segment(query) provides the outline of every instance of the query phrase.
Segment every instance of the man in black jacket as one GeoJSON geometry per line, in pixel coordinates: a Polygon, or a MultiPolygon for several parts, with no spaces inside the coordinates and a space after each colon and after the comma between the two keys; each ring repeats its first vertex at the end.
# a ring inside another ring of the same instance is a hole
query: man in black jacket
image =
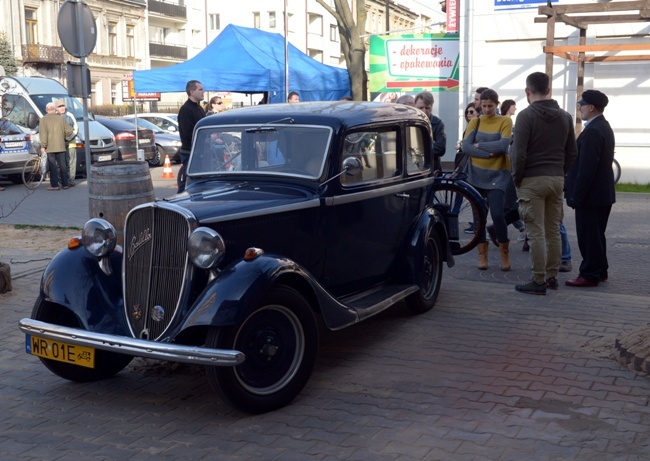
{"type": "Polygon", "coordinates": [[[204,96],[204,90],[202,84],[196,80],[192,80],[187,82],[186,86],[187,100],[180,109],[178,115],[179,132],[180,138],[182,144],[179,153],[181,164],[181,168],[179,169],[177,181],[178,187],[177,193],[181,193],[185,190],[186,178],[186,170],[191,150],[193,133],[195,125],[201,118],[205,117],[205,113],[200,104],[204,96]]]}
{"type": "Polygon", "coordinates": [[[598,90],[588,90],[583,93],[578,105],[580,116],[585,123],[583,131],[577,139],[578,153],[577,159],[567,175],[565,193],[567,205],[575,209],[576,229],[579,249],[583,260],[580,266],[579,275],[576,279],[565,281],[566,285],[576,287],[594,287],[608,278],[608,264],[606,252],[606,240],[605,233],[612,206],[615,201],[615,192],[612,168],[615,145],[615,137],[610,125],[603,115],[604,109],[608,103],[608,97],[598,90]]]}
{"type": "Polygon", "coordinates": [[[446,136],[444,124],[440,118],[432,114],[432,109],[434,102],[434,98],[432,93],[428,91],[422,91],[415,96],[415,107],[423,111],[429,118],[432,127],[433,141],[433,161],[434,170],[442,170],[440,158],[445,155],[446,149],[446,136]]]}

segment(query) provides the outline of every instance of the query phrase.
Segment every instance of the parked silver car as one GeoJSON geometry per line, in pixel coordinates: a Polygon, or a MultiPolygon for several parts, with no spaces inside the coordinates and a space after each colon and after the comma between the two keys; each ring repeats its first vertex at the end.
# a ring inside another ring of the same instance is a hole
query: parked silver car
{"type": "MultiPolygon", "coordinates": [[[[177,118],[177,114],[167,113],[142,113],[138,114],[138,118],[146,120],[154,124],[159,127],[165,131],[172,133],[178,133],[179,131],[177,118]]],[[[128,117],[134,117],[129,115],[128,117]]]]}
{"type": "MultiPolygon", "coordinates": [[[[166,155],[169,155],[170,161],[178,163],[180,161],[179,152],[181,146],[180,135],[177,133],[172,133],[165,131],[149,121],[138,116],[137,123],[138,127],[152,130],[155,135],[155,142],[157,150],[154,158],[148,161],[152,167],[161,165],[164,161],[166,155]]],[[[134,116],[127,116],[122,119],[135,125],[136,124],[136,120],[134,116]]]]}

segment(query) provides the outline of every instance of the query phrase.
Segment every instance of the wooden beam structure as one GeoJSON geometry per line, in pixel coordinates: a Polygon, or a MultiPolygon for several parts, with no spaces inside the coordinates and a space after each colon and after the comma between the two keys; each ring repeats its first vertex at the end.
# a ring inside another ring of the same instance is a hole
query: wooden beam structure
{"type": "MultiPolygon", "coordinates": [[[[553,72],[553,56],[569,60],[578,64],[578,79],[576,91],[578,95],[582,94],[584,87],[584,63],[612,62],[650,61],[650,47],[650,43],[632,43],[586,44],[586,32],[589,25],[632,23],[645,23],[650,22],[650,0],[638,0],[636,1],[617,1],[602,3],[598,3],[563,5],[553,5],[549,2],[547,6],[538,6],[538,12],[539,16],[535,18],[534,23],[547,23],[547,31],[546,44],[543,49],[546,56],[546,72],[552,80],[553,72]],[[555,46],[555,26],[559,22],[576,28],[580,30],[579,45],[555,46]],[[647,54],[628,54],[632,51],[649,51],[647,54]],[[597,55],[593,53],[605,53],[597,55]]],[[[579,133],[581,126],[581,120],[577,117],[576,124],[576,132],[579,133]]],[[[624,36],[617,38],[624,39],[629,37],[624,36]]],[[[609,37],[610,40],[618,37],[609,37]]]]}

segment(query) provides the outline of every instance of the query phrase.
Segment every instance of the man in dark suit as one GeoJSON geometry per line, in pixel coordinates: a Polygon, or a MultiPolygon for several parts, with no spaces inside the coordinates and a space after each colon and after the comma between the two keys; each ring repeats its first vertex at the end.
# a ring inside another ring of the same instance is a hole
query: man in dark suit
{"type": "Polygon", "coordinates": [[[608,278],[608,264],[606,252],[606,240],[605,233],[612,206],[615,202],[615,191],[612,167],[615,145],[615,137],[610,125],[603,115],[604,109],[608,103],[608,97],[602,92],[595,90],[588,90],[583,93],[578,105],[580,116],[585,123],[583,131],[577,139],[578,157],[566,177],[565,195],[568,206],[575,209],[576,229],[579,249],[583,260],[580,266],[579,275],[576,279],[566,281],[566,286],[581,287],[594,287],[608,278]]]}

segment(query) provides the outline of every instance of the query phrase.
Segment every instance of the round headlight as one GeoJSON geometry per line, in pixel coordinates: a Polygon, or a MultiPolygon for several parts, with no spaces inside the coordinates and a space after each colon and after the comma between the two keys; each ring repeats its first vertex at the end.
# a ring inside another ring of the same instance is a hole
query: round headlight
{"type": "Polygon", "coordinates": [[[109,254],[115,249],[117,241],[117,234],[113,225],[104,219],[94,218],[86,223],[82,232],[82,242],[85,248],[94,256],[100,258],[109,254]]]}
{"type": "Polygon", "coordinates": [[[199,227],[190,236],[188,242],[188,251],[191,262],[196,266],[202,269],[210,269],[214,267],[221,261],[225,254],[225,244],[223,239],[217,232],[212,229],[204,227],[199,227]]]}

